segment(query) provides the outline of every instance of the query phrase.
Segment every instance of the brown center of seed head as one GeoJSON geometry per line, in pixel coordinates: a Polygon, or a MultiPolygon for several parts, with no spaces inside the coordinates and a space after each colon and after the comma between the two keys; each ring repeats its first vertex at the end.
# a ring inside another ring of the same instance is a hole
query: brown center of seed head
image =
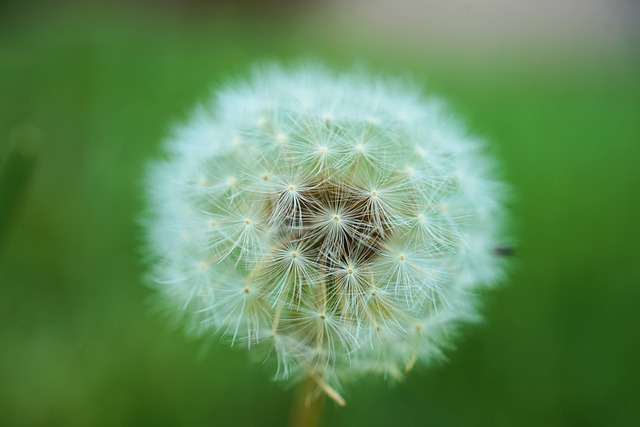
{"type": "Polygon", "coordinates": [[[283,247],[293,242],[306,248],[311,253],[317,254],[316,262],[321,268],[330,269],[354,259],[360,264],[368,262],[375,258],[380,247],[389,236],[389,220],[382,211],[372,216],[372,208],[368,197],[330,182],[325,182],[309,186],[310,190],[300,190],[297,209],[291,209],[284,220],[280,222],[283,247]],[[326,212],[336,212],[329,217],[334,225],[324,224],[322,218],[327,218],[326,212]]]}

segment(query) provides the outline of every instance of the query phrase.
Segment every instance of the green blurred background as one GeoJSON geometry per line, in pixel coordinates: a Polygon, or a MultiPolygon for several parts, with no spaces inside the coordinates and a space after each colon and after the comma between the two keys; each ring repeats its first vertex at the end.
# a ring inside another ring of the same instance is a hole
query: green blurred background
{"type": "Polygon", "coordinates": [[[145,265],[141,262],[142,233],[137,224],[144,202],[141,181],[147,161],[160,153],[160,143],[171,127],[227,79],[244,75],[250,65],[268,58],[288,62],[312,56],[342,69],[363,62],[376,71],[413,76],[429,92],[444,96],[474,132],[487,138],[512,188],[512,232],[517,248],[507,282],[484,295],[485,323],[466,327],[447,363],[413,372],[405,382],[391,387],[376,378],[347,386],[347,408],[327,407],[324,426],[640,426],[640,91],[640,45],[634,23],[640,22],[637,3],[625,1],[583,3],[569,0],[527,9],[500,8],[500,2],[443,2],[321,1],[183,2],[166,0],[135,2],[1,2],[0,7],[0,169],[6,171],[15,159],[8,153],[17,140],[41,140],[33,170],[17,204],[0,198],[0,211],[13,212],[0,244],[0,426],[279,426],[287,423],[293,391],[271,382],[271,368],[254,364],[243,349],[186,337],[152,306],[152,291],[144,286],[145,265]]]}

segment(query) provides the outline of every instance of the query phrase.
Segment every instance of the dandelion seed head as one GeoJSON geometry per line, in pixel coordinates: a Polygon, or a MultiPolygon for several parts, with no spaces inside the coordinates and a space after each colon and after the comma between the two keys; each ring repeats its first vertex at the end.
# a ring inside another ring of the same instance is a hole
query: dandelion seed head
{"type": "Polygon", "coordinates": [[[218,333],[233,344],[266,349],[278,363],[276,378],[294,381],[311,376],[330,386],[374,372],[398,379],[414,366],[441,356],[459,322],[477,319],[474,290],[495,283],[502,275],[502,262],[495,252],[502,238],[504,186],[493,177],[492,164],[481,151],[481,144],[449,117],[441,102],[420,98],[409,85],[356,73],[339,75],[317,65],[286,69],[274,66],[258,69],[244,85],[225,88],[167,141],[167,159],[155,163],[148,176],[149,215],[148,219],[149,247],[155,258],[155,284],[168,304],[183,316],[192,331],[205,334],[218,333]]]}

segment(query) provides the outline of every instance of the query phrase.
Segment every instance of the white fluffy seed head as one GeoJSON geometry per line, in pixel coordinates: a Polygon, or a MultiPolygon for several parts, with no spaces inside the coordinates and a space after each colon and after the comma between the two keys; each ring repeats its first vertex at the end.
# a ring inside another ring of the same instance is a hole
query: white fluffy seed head
{"type": "Polygon", "coordinates": [[[475,319],[474,290],[499,278],[502,264],[496,255],[502,220],[502,186],[491,177],[491,165],[480,151],[481,145],[448,116],[439,102],[419,99],[414,89],[359,73],[338,75],[316,65],[287,70],[274,66],[257,70],[247,82],[221,90],[210,104],[200,110],[167,141],[168,159],[155,163],[148,178],[150,204],[148,225],[150,248],[156,260],[155,283],[170,304],[181,312],[196,332],[219,332],[234,342],[268,349],[278,362],[277,377],[297,380],[311,375],[331,396],[341,381],[374,371],[398,379],[417,362],[429,361],[440,355],[458,321],[475,319]]]}

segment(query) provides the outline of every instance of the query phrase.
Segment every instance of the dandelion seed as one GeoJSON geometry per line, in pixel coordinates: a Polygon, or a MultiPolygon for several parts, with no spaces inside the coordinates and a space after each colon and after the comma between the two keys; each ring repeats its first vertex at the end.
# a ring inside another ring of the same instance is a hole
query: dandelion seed
{"type": "Polygon", "coordinates": [[[340,405],[345,402],[336,389],[344,380],[375,373],[398,379],[417,365],[440,356],[458,322],[476,318],[473,290],[494,283],[501,275],[503,258],[512,251],[501,241],[502,185],[492,178],[491,163],[481,154],[478,142],[460,131],[459,125],[446,120],[441,102],[417,99],[416,89],[361,75],[336,75],[320,67],[309,66],[291,70],[274,67],[258,70],[246,85],[222,90],[211,105],[175,133],[168,145],[169,159],[156,163],[148,178],[150,206],[148,226],[150,249],[156,259],[155,284],[168,301],[201,333],[218,333],[236,344],[242,343],[261,355],[260,348],[277,361],[277,379],[295,381],[308,378],[340,405]]]}

